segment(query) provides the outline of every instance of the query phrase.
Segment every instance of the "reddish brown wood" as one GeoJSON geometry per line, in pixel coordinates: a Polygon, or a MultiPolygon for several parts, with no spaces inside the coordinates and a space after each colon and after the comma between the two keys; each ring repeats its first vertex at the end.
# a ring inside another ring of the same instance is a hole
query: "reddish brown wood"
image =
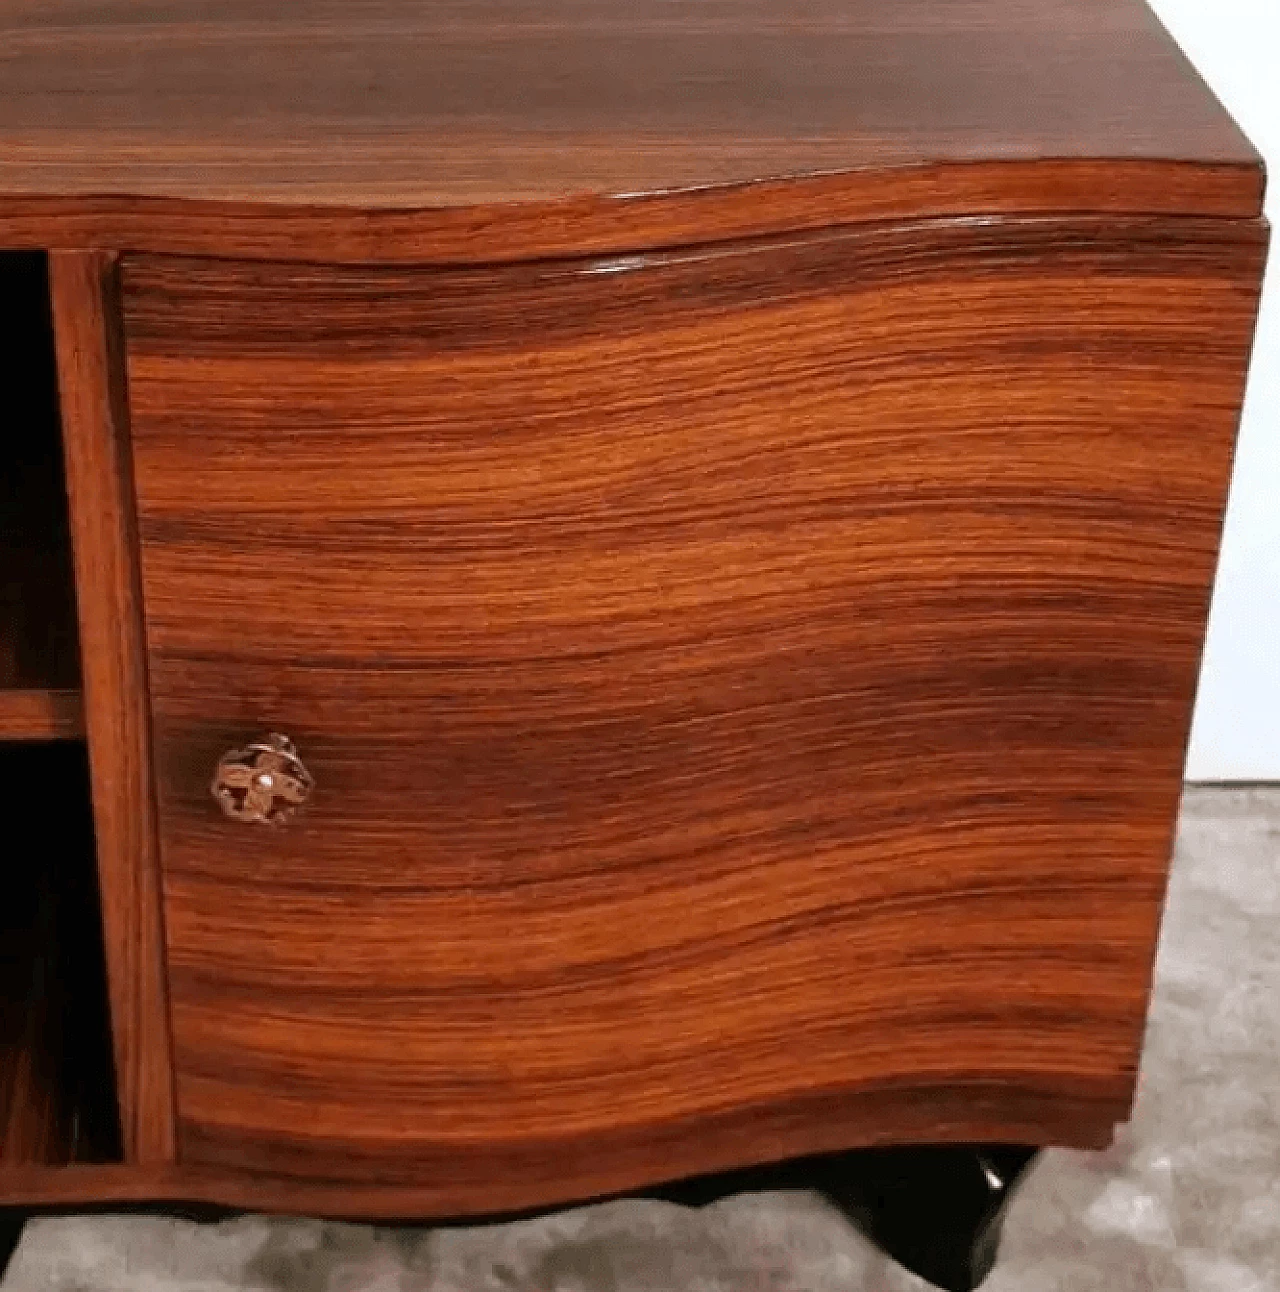
{"type": "Polygon", "coordinates": [[[587,253],[615,254],[884,221],[943,216],[1036,213],[1139,213],[1254,218],[1261,210],[1263,183],[1261,166],[1122,161],[1106,163],[1046,160],[1037,163],[981,162],[906,167],[646,195],[628,201],[589,196],[552,202],[402,211],[123,198],[0,198],[0,241],[14,246],[56,245],[123,247],[166,253],[358,263],[375,262],[483,264],[587,253]]]}
{"type": "Polygon", "coordinates": [[[45,740],[74,739],[83,735],[83,714],[81,693],[77,690],[18,689],[0,691],[0,740],[45,740]]]}
{"type": "Polygon", "coordinates": [[[174,1113],[152,776],[146,666],[136,559],[136,541],[123,362],[119,349],[115,258],[107,254],[60,252],[51,256],[50,273],[57,342],[63,429],[84,667],[84,689],[115,1057],[126,1161],[147,1164],[171,1160],[174,1154],[174,1113]]]}
{"type": "Polygon", "coordinates": [[[176,1183],[177,1177],[190,1181],[191,1175],[180,1168],[115,1164],[69,1165],[50,1166],[37,1163],[0,1161],[0,1204],[36,1207],[176,1200],[186,1196],[176,1183]]]}
{"type": "Polygon", "coordinates": [[[264,11],[250,0],[171,0],[142,9],[128,0],[8,0],[2,20],[6,191],[36,194],[120,194],[376,207],[461,206],[554,199],[576,193],[640,193],[881,166],[997,158],[1148,159],[1253,164],[1256,156],[1142,0],[951,0],[899,0],[889,9],[871,0],[823,0],[777,5],[715,0],[692,7],[640,0],[622,9],[606,0],[461,0],[431,7],[400,0],[295,0],[286,10],[264,11]]]}
{"type": "Polygon", "coordinates": [[[489,261],[559,254],[634,250],[887,218],[1043,210],[1257,217],[1263,182],[1258,158],[1141,0],[894,0],[813,0],[802,5],[720,0],[681,6],[659,1],[458,0],[445,6],[400,0],[301,0],[270,12],[250,0],[177,0],[140,7],[131,0],[9,0],[0,16],[0,245],[85,245],[282,258],[489,261]]]}
{"type": "Polygon", "coordinates": [[[1013,220],[925,223],[715,251],[475,270],[345,268],[126,257],[123,275],[184,1163],[271,1178],[407,1189],[429,1209],[464,1212],[538,1203],[746,1162],[870,1142],[978,1140],[1098,1145],[1129,1109],[1199,650],[1265,243],[1262,225],[1239,220],[1013,220]],[[219,817],[206,783],[221,752],[269,729],[291,734],[319,783],[310,812],[286,830],[256,833],[219,817]]]}

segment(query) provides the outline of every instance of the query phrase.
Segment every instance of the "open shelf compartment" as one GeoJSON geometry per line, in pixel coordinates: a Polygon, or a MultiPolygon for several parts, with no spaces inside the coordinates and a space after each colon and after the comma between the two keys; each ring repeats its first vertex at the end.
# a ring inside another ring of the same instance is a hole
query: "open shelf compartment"
{"type": "Polygon", "coordinates": [[[82,744],[66,742],[31,745],[0,745],[0,825],[7,834],[0,871],[0,1182],[6,1168],[119,1161],[120,1148],[86,761],[82,744]]]}
{"type": "Polygon", "coordinates": [[[0,387],[5,393],[5,416],[0,422],[0,741],[77,737],[82,729],[73,577],[68,530],[46,256],[40,253],[0,252],[0,387]]]}

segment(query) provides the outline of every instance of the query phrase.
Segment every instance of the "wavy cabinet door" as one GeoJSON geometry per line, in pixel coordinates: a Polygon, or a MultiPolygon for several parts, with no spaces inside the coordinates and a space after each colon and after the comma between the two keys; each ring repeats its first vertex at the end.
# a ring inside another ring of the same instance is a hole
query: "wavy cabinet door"
{"type": "Polygon", "coordinates": [[[465,270],[125,258],[123,288],[158,782],[182,1160],[299,1179],[419,1183],[450,1213],[542,1204],[733,1164],[879,1141],[974,1139],[1098,1145],[1129,1108],[1263,245],[1256,224],[1184,220],[927,223],[713,251],[465,270]],[[317,782],[307,810],[279,830],[225,820],[207,790],[221,753],[269,730],[289,734],[317,782]]]}

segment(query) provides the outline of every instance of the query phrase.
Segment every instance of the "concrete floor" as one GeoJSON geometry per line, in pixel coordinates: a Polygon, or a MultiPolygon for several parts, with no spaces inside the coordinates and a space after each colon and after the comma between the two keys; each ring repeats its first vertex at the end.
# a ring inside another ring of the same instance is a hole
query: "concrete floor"
{"type": "MultiPolygon", "coordinates": [[[[1157,984],[1135,1118],[1109,1152],[1096,1154],[1050,1150],[1032,1171],[1010,1209],[1000,1261],[984,1288],[999,1292],[1280,1292],[1280,790],[1190,790],[1186,796],[1157,972],[1157,984]]],[[[508,1225],[444,1231],[399,1230],[246,1217],[210,1227],[154,1218],[89,1217],[45,1219],[29,1223],[2,1292],[868,1292],[908,1292],[928,1286],[886,1260],[817,1196],[796,1193],[736,1197],[696,1212],[657,1202],[617,1202],[508,1225]]]]}

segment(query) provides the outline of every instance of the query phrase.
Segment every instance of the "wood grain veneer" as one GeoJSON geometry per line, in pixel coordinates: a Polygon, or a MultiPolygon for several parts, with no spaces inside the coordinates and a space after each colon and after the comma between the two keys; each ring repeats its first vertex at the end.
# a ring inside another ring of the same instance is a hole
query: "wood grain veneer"
{"type": "Polygon", "coordinates": [[[126,1161],[146,1164],[173,1160],[175,1150],[172,1081],[152,776],[147,681],[136,558],[135,526],[114,255],[59,251],[50,256],[50,277],[60,381],[63,435],[83,660],[83,681],[117,1085],[126,1161]]]}
{"type": "Polygon", "coordinates": [[[84,734],[81,694],[78,690],[17,689],[0,691],[0,739],[19,741],[74,739],[84,734]]]}
{"type": "Polygon", "coordinates": [[[301,0],[269,13],[251,0],[8,0],[0,27],[0,245],[81,246],[282,258],[492,261],[571,253],[625,251],[887,218],[1049,210],[1257,217],[1263,181],[1258,157],[1141,0],[894,0],[822,0],[782,6],[727,0],[678,7],[662,1],[468,0],[426,5],[399,0],[301,0]]]}
{"type": "Polygon", "coordinates": [[[535,1204],[768,1158],[870,1142],[976,1139],[1099,1145],[1130,1105],[1201,640],[1266,238],[1259,221],[1059,218],[924,222],[728,248],[476,270],[254,263],[126,255],[122,276],[182,1160],[192,1171],[394,1194],[451,1214],[535,1204]],[[267,729],[290,733],[319,782],[312,809],[288,830],[256,833],[219,817],[206,784],[219,753],[267,729]]]}
{"type": "Polygon", "coordinates": [[[129,248],[168,253],[339,263],[484,264],[569,255],[623,253],[910,218],[1011,213],[1107,212],[1254,218],[1262,211],[1262,166],[1137,161],[1089,162],[1043,160],[1034,164],[999,161],[915,166],[640,195],[625,200],[598,196],[570,197],[554,202],[408,210],[209,202],[181,199],[0,197],[0,241],[12,246],[66,245],[129,248]]]}

